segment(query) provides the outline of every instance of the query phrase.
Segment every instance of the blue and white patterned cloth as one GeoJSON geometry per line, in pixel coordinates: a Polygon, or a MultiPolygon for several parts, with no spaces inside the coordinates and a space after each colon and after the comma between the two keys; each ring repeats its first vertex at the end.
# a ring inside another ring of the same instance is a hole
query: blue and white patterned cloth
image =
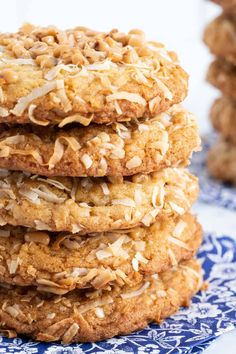
{"type": "MultiPolygon", "coordinates": [[[[114,354],[112,353],[122,354],[126,353],[143,354],[147,353],[152,354],[198,354],[208,347],[213,340],[222,334],[236,328],[236,240],[228,236],[217,235],[210,233],[206,233],[198,257],[201,261],[203,266],[205,279],[209,281],[209,290],[199,293],[193,298],[192,305],[188,308],[182,309],[174,316],[168,319],[160,325],[153,324],[141,331],[126,336],[118,337],[97,343],[66,346],[55,343],[50,344],[31,341],[25,338],[9,339],[0,336],[0,353],[33,354],[78,354],[87,353],[92,354],[99,353],[114,354]]],[[[203,140],[204,148],[202,152],[194,156],[192,168],[193,173],[199,176],[201,190],[200,201],[236,210],[236,189],[231,187],[222,185],[212,179],[208,176],[204,161],[207,150],[215,137],[211,135],[203,140]]]]}
{"type": "Polygon", "coordinates": [[[180,353],[182,354],[199,353],[207,347],[215,338],[221,334],[236,328],[236,241],[229,237],[225,236],[216,237],[216,235],[206,234],[205,239],[198,256],[202,263],[204,271],[204,276],[210,283],[208,291],[199,292],[194,298],[192,304],[189,308],[183,308],[175,315],[165,321],[160,325],[153,324],[141,331],[126,336],[113,338],[105,341],[91,344],[64,346],[55,343],[51,344],[41,343],[30,341],[26,339],[12,339],[0,338],[0,353],[37,354],[59,354],[63,353],[70,354],[94,353],[119,354],[129,353],[142,354],[164,354],[168,353],[175,354],[180,353]]]}

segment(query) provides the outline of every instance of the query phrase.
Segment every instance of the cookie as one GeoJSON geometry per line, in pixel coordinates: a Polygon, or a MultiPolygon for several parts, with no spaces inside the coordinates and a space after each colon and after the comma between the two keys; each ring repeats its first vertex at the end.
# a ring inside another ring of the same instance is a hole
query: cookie
{"type": "Polygon", "coordinates": [[[46,291],[61,295],[76,288],[86,288],[93,287],[99,289],[109,286],[123,285],[134,286],[142,281],[144,276],[162,272],[184,260],[192,258],[196,252],[202,240],[202,229],[192,214],[185,214],[180,218],[158,221],[149,227],[141,227],[128,230],[120,230],[99,234],[94,234],[90,237],[63,233],[50,233],[17,227],[2,227],[0,231],[0,282],[22,286],[35,285],[39,291],[46,291]]]}
{"type": "Polygon", "coordinates": [[[214,86],[220,90],[221,90],[223,94],[232,98],[236,100],[236,66],[233,65],[223,60],[217,59],[210,65],[207,76],[207,80],[214,86]]]}
{"type": "Polygon", "coordinates": [[[214,177],[218,179],[226,182],[230,182],[236,184],[236,146],[222,139],[221,139],[212,147],[208,154],[207,164],[210,174],[214,177]]]}
{"type": "Polygon", "coordinates": [[[74,342],[92,342],[119,335],[126,334],[145,327],[148,323],[154,321],[158,323],[178,310],[179,306],[188,306],[193,295],[198,291],[202,284],[202,278],[200,265],[195,259],[182,263],[175,269],[158,274],[146,279],[134,288],[121,288],[117,287],[110,291],[72,291],[65,296],[60,296],[44,294],[34,290],[34,288],[0,288],[0,321],[3,334],[10,331],[11,335],[18,334],[24,334],[40,341],[61,341],[66,344],[74,342]]]}
{"type": "Polygon", "coordinates": [[[216,3],[222,7],[224,11],[230,14],[236,14],[236,0],[211,0],[216,3]]]}
{"type": "Polygon", "coordinates": [[[41,125],[56,124],[60,126],[70,122],[87,125],[91,122],[102,123],[127,120],[144,117],[150,117],[167,110],[171,106],[182,101],[187,94],[188,76],[179,64],[176,54],[172,52],[168,52],[162,44],[146,40],[143,32],[139,30],[132,30],[127,34],[114,30],[106,33],[98,32],[82,27],[77,27],[72,30],[63,31],[53,27],[36,27],[27,23],[16,33],[0,33],[1,58],[0,65],[1,109],[1,117],[0,122],[15,123],[33,123],[41,125]]]}
{"type": "Polygon", "coordinates": [[[225,60],[236,64],[236,17],[225,14],[222,14],[209,23],[205,30],[203,38],[205,42],[210,49],[211,53],[216,56],[224,58],[225,60]]]}
{"type": "Polygon", "coordinates": [[[140,174],[125,178],[120,177],[96,178],[60,178],[50,179],[18,172],[1,171],[2,175],[0,179],[0,221],[2,225],[7,224],[30,227],[40,230],[59,231],[68,231],[74,233],[89,233],[131,228],[139,225],[150,226],[158,218],[181,215],[188,211],[198,194],[198,186],[197,179],[184,169],[170,168],[147,175],[140,174]]]}
{"type": "Polygon", "coordinates": [[[216,130],[220,132],[223,137],[234,144],[236,144],[236,101],[233,100],[225,96],[223,96],[215,101],[211,109],[210,116],[213,125],[216,130]]]}
{"type": "Polygon", "coordinates": [[[15,128],[10,128],[6,126],[0,127],[0,168],[20,170],[47,176],[101,176],[108,175],[115,176],[119,175],[123,176],[139,173],[149,173],[170,166],[186,166],[193,151],[199,150],[200,142],[196,120],[190,113],[180,106],[175,106],[166,113],[162,113],[151,119],[146,119],[127,124],[117,123],[110,125],[91,125],[87,127],[76,127],[60,130],[54,128],[42,127],[22,126],[15,128]]]}

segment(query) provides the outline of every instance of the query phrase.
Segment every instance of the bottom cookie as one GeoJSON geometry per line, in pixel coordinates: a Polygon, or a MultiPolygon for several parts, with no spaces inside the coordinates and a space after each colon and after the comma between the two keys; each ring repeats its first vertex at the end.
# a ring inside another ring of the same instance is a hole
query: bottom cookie
{"type": "Polygon", "coordinates": [[[208,154],[207,163],[210,174],[214,177],[220,180],[236,184],[236,145],[230,143],[222,139],[217,142],[211,149],[208,154]]]}
{"type": "Polygon", "coordinates": [[[201,268],[198,262],[193,259],[182,263],[175,269],[154,275],[134,288],[127,287],[123,288],[116,287],[110,291],[93,291],[75,290],[64,296],[57,296],[39,292],[32,288],[10,287],[0,288],[0,314],[1,332],[13,336],[19,334],[24,334],[40,341],[60,341],[64,343],[96,341],[131,332],[145,327],[150,322],[160,322],[165,318],[177,311],[180,306],[188,306],[191,298],[200,288],[202,284],[201,268]]]}

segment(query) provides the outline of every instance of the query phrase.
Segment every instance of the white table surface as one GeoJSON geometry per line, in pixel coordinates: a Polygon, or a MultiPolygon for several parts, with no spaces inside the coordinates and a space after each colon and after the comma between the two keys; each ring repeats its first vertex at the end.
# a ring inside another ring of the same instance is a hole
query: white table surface
{"type": "MultiPolygon", "coordinates": [[[[207,23],[220,12],[218,7],[205,0],[96,0],[8,0],[1,2],[0,23],[0,31],[14,31],[22,22],[27,21],[42,25],[55,24],[63,28],[81,25],[97,29],[106,30],[116,27],[125,31],[132,28],[141,28],[146,32],[149,38],[164,42],[171,49],[176,50],[179,54],[183,65],[191,75],[189,96],[184,105],[198,116],[201,132],[204,133],[209,130],[209,123],[207,117],[209,108],[217,92],[204,81],[206,71],[211,58],[201,39],[203,29],[207,23]]],[[[229,235],[236,238],[236,220],[235,213],[226,211],[223,209],[198,203],[194,208],[205,230],[229,235]]],[[[207,354],[236,354],[236,330],[219,338],[204,352],[207,354]]]]}

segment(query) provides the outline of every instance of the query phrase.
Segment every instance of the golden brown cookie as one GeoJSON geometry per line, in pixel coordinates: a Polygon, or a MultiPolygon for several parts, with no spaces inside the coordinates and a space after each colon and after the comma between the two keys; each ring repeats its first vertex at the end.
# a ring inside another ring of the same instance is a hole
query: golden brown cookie
{"type": "Polygon", "coordinates": [[[210,49],[211,52],[216,56],[221,57],[230,62],[236,65],[236,17],[225,14],[222,14],[209,23],[205,30],[203,38],[205,42],[210,49]]]}
{"type": "Polygon", "coordinates": [[[188,306],[191,298],[198,291],[202,284],[201,268],[196,259],[181,263],[176,269],[154,275],[133,288],[128,287],[124,288],[117,287],[110,291],[82,291],[76,290],[69,293],[65,296],[48,295],[36,291],[32,288],[18,287],[8,289],[0,287],[0,316],[1,330],[6,332],[10,331],[10,335],[24,334],[41,341],[61,341],[67,344],[73,342],[92,342],[119,335],[126,334],[145,327],[150,322],[159,322],[177,311],[180,306],[188,306]]]}
{"type": "Polygon", "coordinates": [[[209,152],[208,157],[207,163],[210,174],[214,177],[220,180],[227,182],[231,182],[236,184],[236,145],[230,143],[222,139],[220,139],[211,149],[209,152]]]}
{"type": "Polygon", "coordinates": [[[217,59],[210,65],[207,76],[207,80],[214,86],[220,90],[221,90],[223,94],[232,98],[236,100],[236,66],[233,65],[223,60],[217,59]]]}
{"type": "Polygon", "coordinates": [[[230,14],[236,14],[236,0],[211,0],[216,3],[222,7],[224,11],[230,14]]]}
{"type": "Polygon", "coordinates": [[[175,53],[167,51],[162,44],[146,40],[143,32],[139,30],[132,30],[127,34],[114,30],[107,33],[98,32],[82,27],[77,27],[72,30],[63,31],[53,27],[36,27],[26,23],[17,33],[4,33],[0,34],[1,57],[0,62],[0,91],[1,105],[0,114],[2,123],[33,123],[41,125],[54,124],[63,125],[70,122],[74,122],[87,125],[91,122],[101,123],[130,120],[135,118],[150,117],[167,110],[171,106],[182,101],[187,94],[188,76],[179,64],[175,53]]]}
{"type": "Polygon", "coordinates": [[[236,144],[236,101],[233,100],[225,96],[222,97],[217,99],[214,103],[211,109],[210,116],[213,125],[216,130],[220,132],[223,137],[234,144],[236,144]]]}
{"type": "Polygon", "coordinates": [[[61,295],[76,288],[86,288],[93,287],[99,289],[111,286],[122,285],[134,286],[142,281],[144,277],[167,270],[170,266],[176,266],[180,261],[192,258],[196,252],[202,240],[202,229],[192,214],[185,214],[180,218],[158,221],[149,227],[141,227],[128,230],[120,230],[99,234],[93,234],[91,237],[65,233],[51,233],[7,226],[0,229],[0,282],[22,286],[35,285],[39,291],[46,291],[61,295]]]}
{"type": "Polygon", "coordinates": [[[170,168],[148,175],[136,175],[125,178],[120,177],[98,178],[60,178],[50,179],[18,172],[1,171],[0,186],[0,221],[2,225],[6,224],[26,226],[40,230],[67,231],[74,233],[83,233],[100,232],[134,227],[140,225],[150,226],[157,218],[170,217],[184,214],[196,199],[198,192],[198,185],[197,178],[184,169],[170,168]]]}
{"type": "Polygon", "coordinates": [[[75,127],[61,130],[46,127],[40,128],[33,126],[19,126],[15,128],[10,128],[6,126],[0,126],[0,168],[26,171],[42,175],[51,176],[99,176],[109,175],[113,176],[126,175],[156,171],[169,166],[186,166],[193,151],[199,150],[200,142],[196,120],[193,115],[180,106],[175,106],[166,113],[162,113],[151,119],[146,119],[131,123],[114,123],[110,125],[91,125],[87,127],[75,127]]]}

